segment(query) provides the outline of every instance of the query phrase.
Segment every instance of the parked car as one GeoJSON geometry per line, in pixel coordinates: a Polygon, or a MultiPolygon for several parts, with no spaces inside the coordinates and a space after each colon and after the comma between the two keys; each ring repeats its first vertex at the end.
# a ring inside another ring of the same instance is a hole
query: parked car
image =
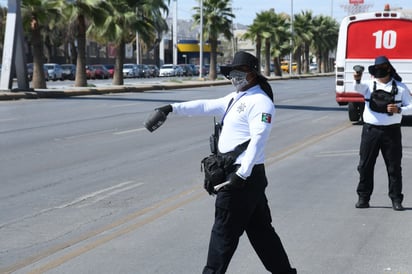
{"type": "MultiPolygon", "coordinates": [[[[202,71],[201,69],[202,73],[202,77],[203,76],[207,75],[208,71],[209,70],[205,67],[207,66],[203,66],[202,71]]],[[[200,65],[196,65],[197,72],[198,70],[200,75],[200,65]]]]}
{"type": "Polygon", "coordinates": [[[100,64],[96,64],[98,65],[91,65],[91,67],[94,71],[94,75],[96,79],[108,79],[110,77],[110,73],[109,72],[105,66],[100,64]]]}
{"type": "Polygon", "coordinates": [[[149,72],[150,77],[159,77],[160,70],[159,69],[156,65],[148,65],[149,69],[150,74],[149,72]]]}
{"type": "Polygon", "coordinates": [[[70,80],[74,80],[76,75],[76,65],[72,64],[63,64],[61,65],[63,72],[63,78],[66,79],[70,80]]]}
{"type": "Polygon", "coordinates": [[[139,64],[135,65],[137,66],[137,74],[136,76],[140,78],[146,78],[150,77],[150,71],[148,66],[143,64],[139,64]]]}
{"type": "Polygon", "coordinates": [[[163,65],[162,65],[159,72],[159,76],[161,77],[176,76],[176,67],[178,66],[171,64],[165,64],[163,65]]]}
{"type": "Polygon", "coordinates": [[[317,63],[311,63],[309,66],[309,71],[312,72],[317,72],[318,71],[318,67],[317,63]]]}
{"type": "Polygon", "coordinates": [[[184,71],[182,67],[178,65],[176,65],[175,68],[175,76],[184,76],[184,71]]]}
{"type": "MultiPolygon", "coordinates": [[[[27,66],[27,76],[29,81],[32,81],[33,75],[33,63],[28,63],[27,66]]],[[[44,75],[46,81],[49,81],[49,76],[47,68],[43,65],[44,75]]]]}
{"type": "Polygon", "coordinates": [[[189,64],[180,64],[178,65],[182,68],[183,72],[183,75],[186,76],[193,76],[194,74],[194,72],[192,68],[189,64]]]}
{"type": "Polygon", "coordinates": [[[138,73],[138,68],[136,64],[124,64],[123,67],[123,76],[126,78],[133,78],[137,77],[138,73]]]}
{"type": "Polygon", "coordinates": [[[90,65],[86,65],[86,78],[89,79],[95,79],[95,72],[93,68],[90,65]]]}
{"type": "Polygon", "coordinates": [[[192,67],[193,75],[199,76],[197,75],[199,75],[199,71],[198,67],[195,66],[197,65],[192,64],[188,64],[192,67]]]}
{"type": "MultiPolygon", "coordinates": [[[[287,61],[282,61],[281,64],[281,68],[283,72],[289,73],[289,62],[287,61]]],[[[293,62],[292,65],[292,71],[295,72],[297,71],[297,63],[293,62]]]]}
{"type": "Polygon", "coordinates": [[[114,73],[114,69],[115,65],[113,64],[104,64],[104,65],[108,71],[109,73],[109,77],[112,78],[113,78],[114,73]]]}
{"type": "Polygon", "coordinates": [[[54,63],[47,63],[43,65],[47,68],[48,72],[49,78],[54,81],[59,80],[64,80],[63,75],[63,71],[62,67],[58,64],[54,63]]]}

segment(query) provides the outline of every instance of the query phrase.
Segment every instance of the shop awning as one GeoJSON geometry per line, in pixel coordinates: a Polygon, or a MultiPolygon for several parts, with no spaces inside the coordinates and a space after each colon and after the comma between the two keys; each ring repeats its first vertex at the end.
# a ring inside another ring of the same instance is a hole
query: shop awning
{"type": "MultiPolygon", "coordinates": [[[[196,52],[200,52],[200,46],[197,44],[182,44],[178,43],[177,46],[179,52],[183,53],[196,52]]],[[[205,44],[203,48],[203,51],[206,52],[210,52],[210,45],[205,44]]]]}

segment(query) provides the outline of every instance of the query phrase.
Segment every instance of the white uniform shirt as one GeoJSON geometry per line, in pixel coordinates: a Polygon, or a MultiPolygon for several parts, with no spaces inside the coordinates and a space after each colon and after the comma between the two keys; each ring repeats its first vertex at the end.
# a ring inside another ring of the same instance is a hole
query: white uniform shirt
{"type": "Polygon", "coordinates": [[[225,153],[231,151],[238,145],[250,139],[250,142],[246,150],[237,159],[236,163],[241,165],[237,172],[240,177],[245,178],[249,177],[255,164],[263,164],[265,158],[264,151],[265,145],[270,134],[275,113],[275,107],[272,101],[258,85],[257,85],[243,92],[234,92],[222,98],[206,100],[198,100],[181,103],[176,103],[172,104],[173,112],[180,115],[218,115],[222,117],[231,99],[235,99],[229,108],[224,118],[222,131],[219,140],[218,148],[220,152],[225,153]]]}
{"type": "MultiPolygon", "coordinates": [[[[365,107],[363,115],[363,119],[365,123],[376,125],[388,125],[397,124],[401,123],[402,115],[408,115],[412,114],[412,110],[411,97],[410,92],[406,85],[401,82],[395,81],[398,89],[398,93],[395,97],[395,101],[398,101],[398,107],[401,107],[403,113],[399,114],[395,113],[393,115],[389,115],[385,113],[379,113],[374,111],[370,109],[368,101],[365,101],[365,107]]],[[[376,81],[376,90],[380,89],[386,91],[390,93],[392,89],[392,78],[388,83],[384,84],[376,80],[373,80],[365,83],[359,83],[354,82],[354,89],[363,95],[365,99],[369,100],[373,91],[374,81],[376,81]]]]}

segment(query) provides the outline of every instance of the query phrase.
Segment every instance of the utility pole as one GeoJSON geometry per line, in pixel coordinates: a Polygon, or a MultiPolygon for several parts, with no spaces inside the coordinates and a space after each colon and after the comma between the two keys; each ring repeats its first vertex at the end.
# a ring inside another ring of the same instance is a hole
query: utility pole
{"type": "Polygon", "coordinates": [[[292,72],[292,68],[293,50],[293,30],[294,32],[293,27],[294,16],[293,5],[293,0],[291,0],[291,24],[290,28],[291,32],[290,44],[291,48],[289,60],[289,73],[291,76],[292,72]]]}
{"type": "Polygon", "coordinates": [[[13,83],[13,70],[15,67],[16,72],[18,88],[24,90],[29,90],[29,85],[27,77],[27,71],[25,54],[24,49],[23,28],[21,14],[21,0],[8,0],[8,10],[5,33],[4,42],[2,65],[0,84],[0,90],[11,90],[13,83]]]}
{"type": "Polygon", "coordinates": [[[204,76],[202,75],[203,73],[203,0],[200,0],[200,42],[199,49],[200,47],[199,66],[199,77],[200,79],[204,76]]]}
{"type": "Polygon", "coordinates": [[[177,65],[177,28],[177,0],[174,0],[174,8],[173,25],[173,64],[176,65],[177,65]]]}

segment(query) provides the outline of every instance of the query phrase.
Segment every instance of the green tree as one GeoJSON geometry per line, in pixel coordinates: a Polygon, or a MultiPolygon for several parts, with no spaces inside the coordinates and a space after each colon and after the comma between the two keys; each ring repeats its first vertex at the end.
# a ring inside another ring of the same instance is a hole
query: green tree
{"type": "Polygon", "coordinates": [[[264,73],[266,76],[270,76],[270,65],[272,57],[273,57],[275,68],[275,75],[281,75],[281,72],[279,58],[282,53],[288,48],[286,44],[290,35],[289,32],[289,28],[288,17],[284,14],[277,14],[274,9],[269,9],[271,10],[261,12],[257,15],[255,19],[257,23],[257,27],[258,31],[264,40],[265,57],[264,60],[264,73]]]}
{"type": "Polygon", "coordinates": [[[311,11],[303,11],[299,14],[295,14],[293,26],[294,32],[293,36],[294,40],[294,49],[296,53],[297,69],[299,75],[302,71],[302,67],[301,58],[303,55],[303,71],[308,73],[309,68],[310,58],[309,54],[310,48],[311,43],[314,35],[313,30],[312,22],[313,20],[313,16],[311,11]]]}
{"type": "Polygon", "coordinates": [[[32,47],[33,59],[33,71],[32,88],[46,88],[46,85],[44,71],[44,45],[42,33],[46,32],[54,27],[60,14],[60,8],[62,4],[62,0],[23,0],[22,5],[22,10],[23,26],[28,33],[28,40],[32,47]]]}
{"type": "Polygon", "coordinates": [[[264,45],[264,74],[267,76],[271,75],[270,74],[270,64],[271,58],[270,54],[271,48],[271,39],[273,32],[273,28],[272,23],[274,16],[275,18],[275,13],[274,9],[271,9],[267,11],[263,11],[257,14],[255,20],[260,30],[260,36],[262,37],[264,45]]]}
{"type": "Polygon", "coordinates": [[[167,29],[165,19],[161,16],[162,12],[168,12],[167,4],[162,0],[154,0],[150,1],[140,0],[113,0],[109,1],[104,1],[100,3],[100,8],[107,11],[103,24],[96,24],[96,21],[91,22],[92,24],[88,32],[96,41],[104,43],[109,42],[115,43],[116,53],[115,67],[113,81],[113,85],[123,85],[124,81],[122,71],[125,55],[125,44],[135,41],[136,31],[139,35],[140,39],[147,41],[153,41],[159,38],[157,33],[167,29]]]}
{"type": "Polygon", "coordinates": [[[248,26],[247,30],[242,37],[244,39],[249,39],[253,41],[255,45],[256,57],[258,60],[259,67],[261,63],[261,57],[262,39],[260,22],[255,18],[252,24],[248,26]]]}
{"type": "Polygon", "coordinates": [[[316,34],[313,38],[312,43],[312,47],[315,53],[318,65],[318,71],[322,72],[333,71],[333,62],[328,62],[329,60],[328,56],[329,56],[330,51],[336,50],[339,30],[339,25],[337,21],[331,17],[319,15],[314,18],[313,23],[313,29],[316,34]]]}
{"type": "Polygon", "coordinates": [[[75,87],[82,87],[87,86],[86,69],[86,34],[89,27],[88,22],[89,21],[96,25],[101,25],[104,21],[105,17],[111,12],[100,7],[100,4],[107,1],[101,0],[73,0],[69,2],[66,2],[60,6],[64,15],[64,19],[68,21],[68,25],[73,27],[75,29],[67,32],[69,33],[73,32],[77,43],[77,53],[76,68],[75,87]]]}
{"type": "Polygon", "coordinates": [[[272,44],[271,55],[273,58],[274,68],[274,72],[276,76],[282,76],[282,71],[280,67],[281,65],[280,63],[282,56],[287,55],[291,51],[290,42],[290,19],[289,15],[284,13],[279,13],[281,14],[276,14],[275,20],[273,22],[273,29],[272,44]]]}
{"type": "MultiPolygon", "coordinates": [[[[217,56],[218,40],[221,35],[229,41],[233,35],[231,31],[232,20],[235,16],[232,12],[231,5],[230,7],[231,0],[204,0],[203,5],[203,34],[207,39],[209,43],[211,48],[210,57],[210,64],[209,79],[214,80],[217,78],[216,65],[217,67],[217,56]]],[[[200,24],[200,7],[195,7],[194,9],[196,13],[193,16],[195,23],[200,24]]]]}

